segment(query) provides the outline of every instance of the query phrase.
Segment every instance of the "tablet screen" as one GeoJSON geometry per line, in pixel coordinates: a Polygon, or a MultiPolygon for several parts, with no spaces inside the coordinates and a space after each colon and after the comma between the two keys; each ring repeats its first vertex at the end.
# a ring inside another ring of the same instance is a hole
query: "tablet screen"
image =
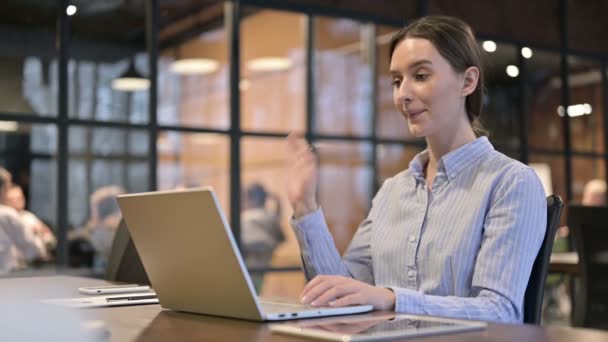
{"type": "Polygon", "coordinates": [[[473,330],[483,328],[486,324],[479,322],[470,322],[436,318],[431,318],[400,314],[376,315],[363,316],[349,316],[320,319],[277,325],[272,327],[273,331],[339,340],[353,340],[386,337],[393,337],[420,336],[460,331],[473,330]]]}
{"type": "Polygon", "coordinates": [[[344,321],[319,323],[310,325],[302,324],[305,328],[316,329],[343,334],[371,334],[381,332],[388,332],[419,329],[443,326],[452,326],[456,324],[452,322],[430,321],[415,319],[408,317],[400,317],[393,315],[366,319],[348,320],[344,321]]]}

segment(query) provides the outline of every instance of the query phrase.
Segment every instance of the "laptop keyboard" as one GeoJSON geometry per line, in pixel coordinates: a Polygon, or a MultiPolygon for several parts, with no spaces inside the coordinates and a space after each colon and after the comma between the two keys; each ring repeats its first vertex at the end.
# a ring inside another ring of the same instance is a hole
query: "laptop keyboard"
{"type": "Polygon", "coordinates": [[[260,300],[260,303],[264,312],[282,313],[283,312],[291,312],[307,310],[313,310],[318,309],[318,307],[314,307],[300,303],[293,299],[274,298],[270,299],[260,300]]]}

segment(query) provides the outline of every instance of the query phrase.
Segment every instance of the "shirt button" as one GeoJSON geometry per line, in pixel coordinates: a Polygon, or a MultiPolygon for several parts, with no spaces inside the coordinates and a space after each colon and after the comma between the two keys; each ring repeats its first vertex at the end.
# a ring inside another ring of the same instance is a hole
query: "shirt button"
{"type": "Polygon", "coordinates": [[[411,237],[410,235],[410,239],[409,239],[411,243],[417,242],[416,241],[416,237],[412,235],[411,237]]]}
{"type": "Polygon", "coordinates": [[[413,270],[409,270],[407,274],[408,274],[408,277],[413,278],[415,276],[416,272],[413,270]]]}

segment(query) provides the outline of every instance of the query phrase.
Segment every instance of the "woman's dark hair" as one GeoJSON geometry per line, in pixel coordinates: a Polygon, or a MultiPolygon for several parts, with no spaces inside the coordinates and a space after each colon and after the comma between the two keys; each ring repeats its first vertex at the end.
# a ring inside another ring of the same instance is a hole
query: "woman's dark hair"
{"type": "Polygon", "coordinates": [[[484,91],[484,78],[482,66],[482,55],[472,30],[465,22],[457,18],[445,16],[427,16],[415,20],[395,34],[391,39],[389,55],[391,59],[398,44],[409,37],[425,39],[431,41],[442,57],[446,59],[456,72],[461,73],[471,66],[479,68],[479,77],[476,89],[466,97],[465,107],[469,121],[476,136],[488,135],[480,120],[484,91]]]}

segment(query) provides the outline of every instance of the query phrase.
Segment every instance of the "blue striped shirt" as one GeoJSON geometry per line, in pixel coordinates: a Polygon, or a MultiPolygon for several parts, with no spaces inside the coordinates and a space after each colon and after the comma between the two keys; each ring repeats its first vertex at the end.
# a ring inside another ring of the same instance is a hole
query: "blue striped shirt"
{"type": "Polygon", "coordinates": [[[327,226],[321,209],[292,222],[300,247],[306,277],[310,279],[319,274],[328,274],[348,276],[373,285],[391,288],[396,294],[395,311],[408,313],[500,322],[522,322],[524,296],[532,266],[541,244],[546,226],[546,200],[541,182],[531,168],[496,151],[486,137],[481,137],[448,153],[439,160],[437,174],[429,190],[424,175],[424,167],[428,161],[428,151],[423,151],[412,160],[408,169],[386,180],[374,198],[367,218],[362,222],[343,256],[339,255],[327,226]]]}

